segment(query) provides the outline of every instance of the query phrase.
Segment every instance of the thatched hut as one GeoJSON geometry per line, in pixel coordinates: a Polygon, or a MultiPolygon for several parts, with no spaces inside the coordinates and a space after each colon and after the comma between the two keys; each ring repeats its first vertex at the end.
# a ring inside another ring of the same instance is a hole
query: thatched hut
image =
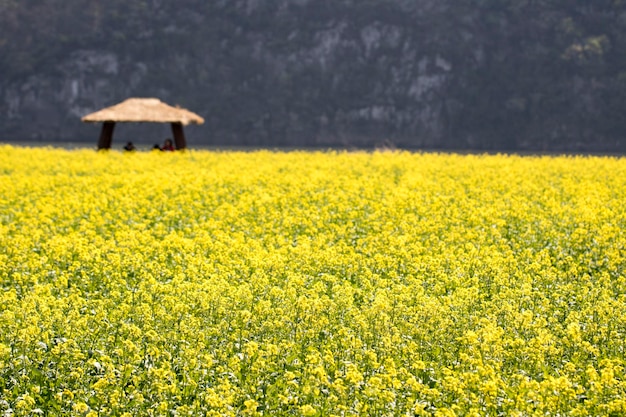
{"type": "Polygon", "coordinates": [[[155,98],[130,98],[118,104],[84,116],[81,120],[84,122],[103,123],[100,137],[98,143],[98,149],[110,149],[115,123],[120,122],[143,122],[170,123],[175,144],[177,149],[182,149],[186,148],[186,141],[182,127],[191,123],[200,124],[204,123],[204,119],[191,111],[177,107],[173,107],[166,104],[155,98]]]}

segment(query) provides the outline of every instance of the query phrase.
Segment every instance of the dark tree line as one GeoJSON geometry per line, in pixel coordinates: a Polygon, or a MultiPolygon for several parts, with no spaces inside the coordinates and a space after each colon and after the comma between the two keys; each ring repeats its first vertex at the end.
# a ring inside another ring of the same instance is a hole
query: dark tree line
{"type": "MultiPolygon", "coordinates": [[[[28,137],[33,129],[45,130],[51,119],[39,116],[49,108],[68,108],[79,100],[84,109],[101,105],[92,97],[105,85],[112,102],[131,96],[154,95],[201,113],[207,121],[191,142],[211,144],[284,145],[339,145],[372,146],[384,141],[407,147],[606,151],[625,151],[626,117],[626,2],[618,0],[321,0],[224,0],[207,2],[199,0],[0,0],[0,127],[16,137],[28,137]],[[80,80],[94,91],[70,99],[52,90],[76,75],[63,72],[78,50],[115,54],[120,70],[103,82],[95,70],[81,68],[80,80]],[[30,90],[29,99],[6,98],[30,90]],[[25,128],[24,119],[34,120],[25,128]]],[[[74,138],[86,132],[80,123],[68,117],[58,139],[74,138]]]]}

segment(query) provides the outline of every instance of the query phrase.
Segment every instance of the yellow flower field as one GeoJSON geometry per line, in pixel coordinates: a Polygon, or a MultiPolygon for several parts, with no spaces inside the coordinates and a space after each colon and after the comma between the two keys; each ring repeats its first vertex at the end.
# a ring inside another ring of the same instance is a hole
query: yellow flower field
{"type": "Polygon", "coordinates": [[[61,415],[86,416],[365,416],[617,416],[626,414],[626,159],[605,157],[540,157],[428,154],[401,152],[240,152],[130,153],[36,149],[0,146],[0,416],[61,415]]]}

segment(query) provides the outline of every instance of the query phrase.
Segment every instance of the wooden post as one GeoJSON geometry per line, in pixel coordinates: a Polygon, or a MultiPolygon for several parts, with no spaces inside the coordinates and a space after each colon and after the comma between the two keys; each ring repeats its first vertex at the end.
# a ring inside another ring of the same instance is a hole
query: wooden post
{"type": "Polygon", "coordinates": [[[174,138],[175,146],[177,150],[181,150],[186,148],[186,141],[185,137],[182,123],[171,123],[172,133],[174,138]]]}
{"type": "Polygon", "coordinates": [[[115,122],[108,121],[103,123],[100,137],[98,143],[98,150],[103,149],[110,149],[112,142],[112,138],[115,125],[115,122]]]}

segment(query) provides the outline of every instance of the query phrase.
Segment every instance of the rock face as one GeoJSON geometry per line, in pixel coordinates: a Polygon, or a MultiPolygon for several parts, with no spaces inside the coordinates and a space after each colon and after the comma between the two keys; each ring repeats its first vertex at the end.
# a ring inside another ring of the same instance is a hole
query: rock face
{"type": "MultiPolygon", "coordinates": [[[[21,3],[8,1],[0,5],[0,80],[0,140],[94,141],[98,134],[98,126],[80,124],[79,117],[131,97],[157,97],[170,104],[178,104],[205,117],[206,124],[186,130],[190,145],[311,146],[396,146],[416,148],[571,150],[623,150],[626,124],[614,109],[614,103],[626,102],[626,86],[616,56],[623,39],[613,36],[585,36],[597,30],[587,22],[594,16],[624,16],[623,6],[605,6],[605,10],[579,12],[574,6],[552,7],[551,14],[540,15],[542,5],[493,6],[487,2],[415,0],[237,0],[206,2],[198,0],[111,1],[106,5],[97,0],[77,0],[70,5],[61,2],[54,8],[18,13],[21,3]],[[31,33],[19,32],[24,25],[38,28],[31,33]]],[[[127,126],[116,131],[116,141],[157,142],[168,134],[166,127],[127,126]]],[[[610,33],[622,20],[595,23],[610,33]]]]}
{"type": "Polygon", "coordinates": [[[76,140],[77,120],[96,107],[101,107],[115,99],[113,92],[116,91],[116,80],[120,72],[120,63],[116,54],[108,52],[80,50],[69,54],[68,58],[55,66],[53,71],[30,75],[23,81],[9,85],[4,92],[5,101],[9,104],[5,122],[16,137],[41,140],[76,140]]]}

